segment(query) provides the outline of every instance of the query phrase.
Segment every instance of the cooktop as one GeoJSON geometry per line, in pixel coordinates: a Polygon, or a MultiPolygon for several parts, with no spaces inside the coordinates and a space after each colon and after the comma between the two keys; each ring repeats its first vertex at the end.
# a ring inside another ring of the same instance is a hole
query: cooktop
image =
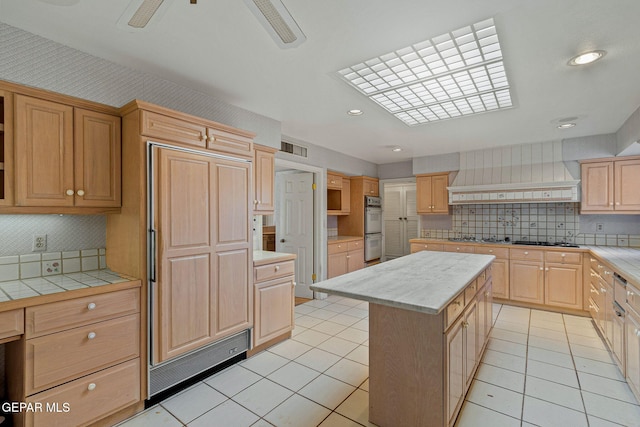
{"type": "Polygon", "coordinates": [[[518,240],[520,241],[515,241],[511,244],[518,245],[543,246],[560,247],[580,248],[578,245],[566,242],[553,242],[553,243],[546,241],[530,241],[518,240]]]}

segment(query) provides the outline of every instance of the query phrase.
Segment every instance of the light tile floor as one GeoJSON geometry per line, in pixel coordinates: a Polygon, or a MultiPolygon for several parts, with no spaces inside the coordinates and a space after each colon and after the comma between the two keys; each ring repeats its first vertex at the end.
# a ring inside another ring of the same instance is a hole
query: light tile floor
{"type": "MultiPolygon", "coordinates": [[[[369,425],[368,416],[368,304],[359,301],[332,296],[324,300],[313,300],[296,307],[296,326],[292,338],[210,377],[175,396],[122,423],[120,427],[159,426],[292,426],[299,427],[314,426],[333,427],[369,425]]],[[[630,391],[589,319],[575,316],[494,304],[494,328],[486,351],[457,422],[458,427],[543,426],[571,427],[640,426],[640,406],[630,391]]]]}

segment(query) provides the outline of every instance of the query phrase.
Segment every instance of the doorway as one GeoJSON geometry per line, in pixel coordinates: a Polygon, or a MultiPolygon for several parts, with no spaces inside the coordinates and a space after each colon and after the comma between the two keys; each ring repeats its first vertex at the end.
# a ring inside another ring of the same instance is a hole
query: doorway
{"type": "Polygon", "coordinates": [[[321,213],[326,209],[325,200],[322,196],[322,192],[313,188],[324,188],[324,178],[323,169],[286,160],[276,158],[275,213],[273,221],[275,228],[276,251],[296,254],[295,266],[296,278],[295,296],[299,298],[314,298],[314,292],[309,289],[311,284],[324,278],[322,273],[326,255],[321,249],[322,245],[326,245],[326,235],[322,229],[327,227],[323,222],[321,213]]]}
{"type": "Polygon", "coordinates": [[[418,216],[416,210],[416,186],[415,182],[397,182],[396,180],[382,183],[383,189],[383,226],[384,230],[383,245],[383,260],[389,260],[410,254],[410,248],[409,239],[418,238],[418,216]]]}

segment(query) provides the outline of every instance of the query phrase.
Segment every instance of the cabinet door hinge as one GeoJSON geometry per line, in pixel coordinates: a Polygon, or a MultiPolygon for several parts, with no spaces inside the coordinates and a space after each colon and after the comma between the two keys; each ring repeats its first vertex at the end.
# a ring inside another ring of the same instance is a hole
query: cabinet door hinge
{"type": "Polygon", "coordinates": [[[317,188],[317,186],[314,182],[312,185],[312,190],[316,190],[317,188]]]}
{"type": "Polygon", "coordinates": [[[313,273],[312,276],[312,281],[313,281],[315,282],[317,277],[315,273],[313,273]]]}

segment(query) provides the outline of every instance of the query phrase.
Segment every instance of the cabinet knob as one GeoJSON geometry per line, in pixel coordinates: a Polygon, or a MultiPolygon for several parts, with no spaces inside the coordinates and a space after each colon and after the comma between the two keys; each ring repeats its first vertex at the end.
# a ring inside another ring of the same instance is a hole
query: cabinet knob
{"type": "Polygon", "coordinates": [[[627,291],[627,296],[632,297],[634,296],[634,292],[630,291],[627,291]]]}
{"type": "Polygon", "coordinates": [[[526,251],[525,250],[524,255],[528,255],[529,253],[530,252],[526,251]]]}
{"type": "Polygon", "coordinates": [[[346,258],[349,259],[350,257],[350,255],[347,255],[346,258]]]}
{"type": "Polygon", "coordinates": [[[96,386],[96,384],[94,383],[90,383],[87,388],[88,391],[92,391],[95,390],[96,386]]]}
{"type": "Polygon", "coordinates": [[[541,271],[545,269],[543,267],[539,267],[539,271],[540,269],[541,271]]]}
{"type": "Polygon", "coordinates": [[[561,257],[566,257],[566,255],[567,254],[563,253],[562,252],[561,257]]]}
{"type": "Polygon", "coordinates": [[[606,271],[605,269],[604,274],[606,275],[610,275],[613,274],[609,271],[606,271]]]}
{"type": "Polygon", "coordinates": [[[254,200],[253,204],[254,202],[254,204],[258,204],[258,200],[254,200]]]}
{"type": "Polygon", "coordinates": [[[549,271],[549,268],[547,267],[546,266],[545,271],[549,271]]]}
{"type": "Polygon", "coordinates": [[[66,195],[70,196],[74,195],[74,191],[70,189],[69,189],[67,190],[66,191],[66,195]]]}
{"type": "Polygon", "coordinates": [[[457,300],[452,303],[455,304],[459,306],[462,304],[461,301],[457,300]]]}
{"type": "Polygon", "coordinates": [[[95,338],[96,337],[96,333],[94,332],[90,332],[87,336],[88,339],[91,340],[95,338]]]}
{"type": "Polygon", "coordinates": [[[90,303],[87,305],[87,309],[90,310],[94,310],[96,308],[96,304],[94,303],[90,303]]]}
{"type": "Polygon", "coordinates": [[[598,270],[599,269],[603,268],[603,266],[599,264],[597,266],[598,270]]]}
{"type": "Polygon", "coordinates": [[[601,293],[606,293],[606,289],[604,288],[602,288],[600,289],[601,293]]]}
{"type": "Polygon", "coordinates": [[[591,290],[590,288],[590,292],[593,293],[597,293],[597,290],[596,290],[592,288],[591,290]]]}
{"type": "Polygon", "coordinates": [[[428,248],[428,245],[424,245],[425,248],[428,248]]]}
{"type": "Polygon", "coordinates": [[[613,206],[613,202],[610,202],[609,205],[612,206],[613,206]]]}
{"type": "Polygon", "coordinates": [[[490,292],[486,291],[488,292],[485,292],[485,296],[488,297],[490,296],[490,292]]]}
{"type": "Polygon", "coordinates": [[[277,265],[274,267],[275,271],[279,271],[280,267],[281,266],[277,265]]]}
{"type": "Polygon", "coordinates": [[[460,251],[460,248],[458,247],[455,249],[458,251],[460,251]]]}
{"type": "Polygon", "coordinates": [[[199,137],[199,140],[202,141],[204,140],[205,141],[207,140],[207,136],[206,135],[201,133],[199,137]]]}
{"type": "Polygon", "coordinates": [[[636,336],[640,337],[640,331],[639,329],[635,329],[635,332],[636,336]]]}
{"type": "Polygon", "coordinates": [[[370,193],[374,193],[374,191],[372,190],[370,190],[370,193]]]}
{"type": "Polygon", "coordinates": [[[590,304],[588,308],[591,309],[595,309],[595,307],[594,306],[590,304]]]}
{"type": "Polygon", "coordinates": [[[491,249],[490,248],[489,253],[493,253],[493,250],[491,249]]]}
{"type": "Polygon", "coordinates": [[[81,190],[78,190],[76,194],[79,196],[84,196],[85,194],[84,190],[80,189],[81,190]]]}
{"type": "Polygon", "coordinates": [[[620,202],[616,202],[616,206],[619,206],[620,204],[620,202]]]}
{"type": "Polygon", "coordinates": [[[281,239],[280,242],[283,243],[285,242],[285,239],[281,239]]]}

